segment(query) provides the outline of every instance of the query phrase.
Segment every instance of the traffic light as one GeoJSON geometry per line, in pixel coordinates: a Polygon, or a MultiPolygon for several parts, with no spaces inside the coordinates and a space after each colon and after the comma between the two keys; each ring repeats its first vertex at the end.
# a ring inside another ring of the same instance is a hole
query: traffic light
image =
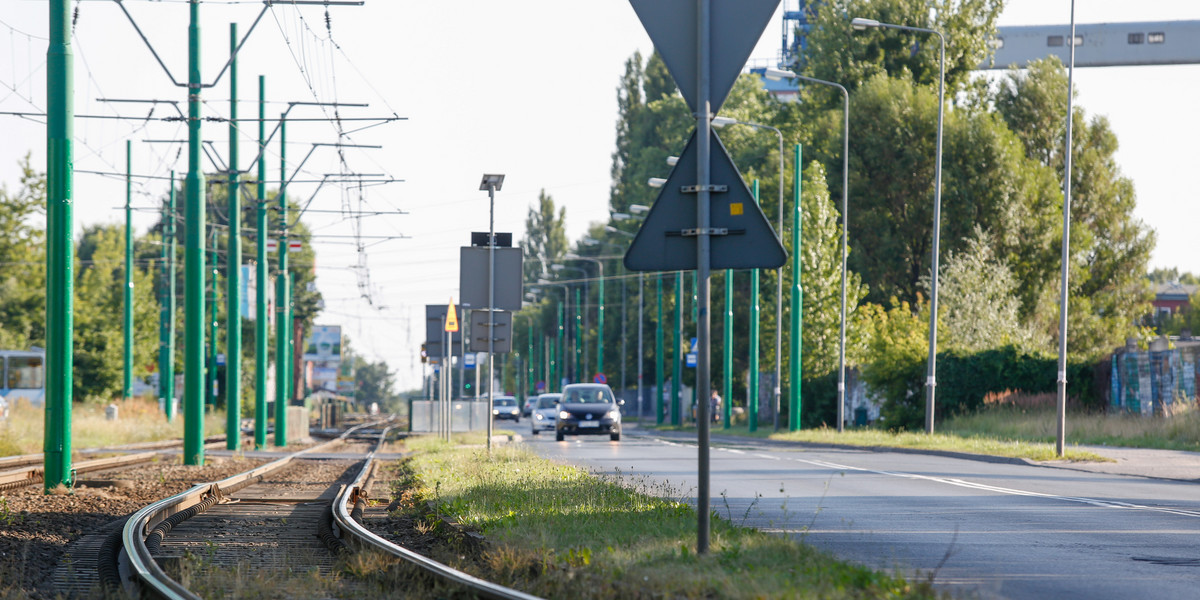
{"type": "Polygon", "coordinates": [[[427,349],[426,348],[426,344],[422,343],[420,349],[421,363],[427,363],[428,359],[427,349]]]}

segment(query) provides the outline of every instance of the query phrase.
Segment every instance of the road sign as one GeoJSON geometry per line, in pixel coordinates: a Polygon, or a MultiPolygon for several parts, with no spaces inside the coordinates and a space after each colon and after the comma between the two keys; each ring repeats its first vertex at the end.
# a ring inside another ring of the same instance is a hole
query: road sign
{"type": "MultiPolygon", "coordinates": [[[[716,114],[719,110],[778,5],[780,0],[711,0],[710,98],[711,112],[716,114]]],[[[694,0],[629,0],[672,76],[692,113],[701,110],[697,106],[697,94],[699,79],[697,40],[698,1],[694,0]]]]}
{"type": "MultiPolygon", "coordinates": [[[[302,242],[299,240],[289,240],[288,245],[289,253],[294,253],[302,251],[302,242]]],[[[268,253],[275,253],[278,249],[278,240],[270,237],[266,242],[266,249],[268,253]]]]}
{"type": "Polygon", "coordinates": [[[699,348],[698,338],[694,337],[691,340],[690,352],[694,353],[698,352],[699,348]]]}
{"type": "Polygon", "coordinates": [[[690,368],[694,368],[697,366],[697,362],[698,354],[694,351],[686,354],[686,366],[690,368]]]}
{"type": "MultiPolygon", "coordinates": [[[[493,308],[502,310],[519,311],[522,306],[522,268],[523,254],[520,248],[495,247],[495,284],[493,308]]],[[[488,247],[471,246],[460,248],[460,294],[461,302],[476,309],[488,307],[489,298],[488,290],[489,257],[490,251],[488,247]]]]}
{"type": "Polygon", "coordinates": [[[606,375],[602,373],[596,373],[593,378],[593,382],[599,384],[606,384],[607,380],[606,375]]]}
{"type": "Polygon", "coordinates": [[[452,299],[448,306],[444,330],[446,332],[455,332],[459,331],[459,327],[457,313],[452,299]]]}
{"type": "MultiPolygon", "coordinates": [[[[778,268],[787,262],[787,252],[741,177],[715,131],[711,135],[712,146],[711,167],[712,181],[728,191],[713,193],[710,201],[711,269],[778,268]]],[[[696,194],[687,188],[694,188],[697,181],[697,146],[694,132],[625,256],[624,263],[629,270],[649,271],[695,270],[697,259],[697,207],[696,194]]]]}
{"type": "MultiPolygon", "coordinates": [[[[445,333],[443,329],[446,319],[447,305],[441,304],[426,305],[426,344],[439,344],[444,341],[445,333]]],[[[456,353],[461,341],[461,331],[451,334],[456,353]]],[[[461,306],[456,309],[460,323],[465,318],[465,312],[461,306]]],[[[434,353],[430,349],[430,356],[439,355],[434,353]]]]}
{"type": "Polygon", "coordinates": [[[472,352],[469,352],[463,355],[463,365],[465,369],[474,369],[476,366],[476,354],[472,352]]]}
{"type": "Polygon", "coordinates": [[[541,393],[545,391],[547,386],[545,380],[538,380],[535,385],[535,390],[541,393]]]}
{"type": "MultiPolygon", "coordinates": [[[[492,352],[497,354],[510,353],[512,346],[512,312],[506,311],[491,311],[492,352]]],[[[488,348],[489,315],[487,310],[471,310],[471,322],[470,339],[468,343],[468,351],[486,352],[488,348]]]]}

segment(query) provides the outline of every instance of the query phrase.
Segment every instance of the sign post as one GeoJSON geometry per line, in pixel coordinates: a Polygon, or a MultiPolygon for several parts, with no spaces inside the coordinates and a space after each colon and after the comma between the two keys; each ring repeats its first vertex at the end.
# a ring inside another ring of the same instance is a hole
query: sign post
{"type": "MultiPolygon", "coordinates": [[[[452,370],[450,366],[450,356],[453,352],[446,352],[446,368],[442,369],[444,382],[443,389],[442,421],[445,440],[449,443],[451,434],[451,420],[452,414],[450,397],[451,389],[452,370]]],[[[451,297],[447,310],[444,328],[445,336],[445,348],[449,349],[452,339],[452,334],[459,331],[459,324],[457,316],[457,310],[451,297]]]]}
{"type": "Polygon", "coordinates": [[[696,119],[697,128],[624,258],[629,270],[696,270],[698,287],[697,312],[698,355],[697,364],[698,418],[697,554],[708,554],[710,517],[709,445],[710,345],[711,268],[777,268],[786,262],[786,253],[775,232],[758,207],[711,126],[711,119],[719,110],[776,7],[779,0],[629,0],[696,119]]]}

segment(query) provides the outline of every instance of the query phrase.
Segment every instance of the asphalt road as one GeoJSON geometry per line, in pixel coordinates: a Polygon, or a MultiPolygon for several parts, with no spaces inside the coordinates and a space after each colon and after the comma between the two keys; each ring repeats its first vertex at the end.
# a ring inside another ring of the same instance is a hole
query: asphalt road
{"type": "MultiPolygon", "coordinates": [[[[932,577],[937,585],[969,597],[994,598],[1115,599],[1200,598],[1200,488],[1197,484],[918,454],[839,449],[806,449],[746,440],[714,445],[711,463],[712,507],[722,518],[775,533],[793,536],[845,559],[875,567],[900,571],[911,578],[932,577]]],[[[610,442],[606,436],[570,438],[560,444],[550,435],[530,436],[526,419],[514,428],[524,435],[524,442],[543,456],[634,480],[685,500],[693,500],[696,492],[697,450],[695,444],[639,434],[628,427],[621,442],[610,442]]]]}

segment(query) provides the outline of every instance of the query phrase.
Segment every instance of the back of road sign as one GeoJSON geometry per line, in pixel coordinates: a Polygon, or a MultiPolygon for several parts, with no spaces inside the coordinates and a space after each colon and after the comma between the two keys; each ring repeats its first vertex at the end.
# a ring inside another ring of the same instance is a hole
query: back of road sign
{"type": "MultiPolygon", "coordinates": [[[[714,184],[726,186],[728,191],[712,193],[710,197],[710,227],[715,230],[711,238],[711,269],[778,268],[786,263],[787,255],[780,241],[744,182],[714,130],[712,134],[711,179],[714,184]]],[[[626,268],[636,271],[696,270],[697,266],[697,201],[695,192],[685,192],[684,187],[696,185],[697,167],[695,136],[694,132],[623,260],[626,268]]]]}

